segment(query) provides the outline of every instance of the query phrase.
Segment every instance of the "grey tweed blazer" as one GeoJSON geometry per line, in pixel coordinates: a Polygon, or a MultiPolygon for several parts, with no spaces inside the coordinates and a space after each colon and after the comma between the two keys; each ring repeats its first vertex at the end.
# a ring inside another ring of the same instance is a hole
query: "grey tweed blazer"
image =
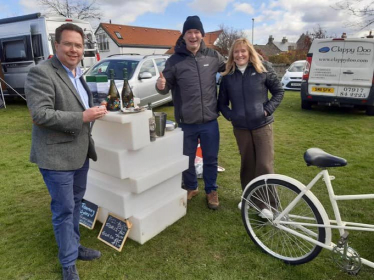
{"type": "MultiPolygon", "coordinates": [[[[83,123],[83,112],[85,108],[79,95],[59,60],[55,56],[33,68],[29,71],[25,86],[25,91],[28,107],[33,121],[32,138],[32,143],[30,157],[30,161],[37,164],[40,168],[52,170],[75,170],[82,167],[87,157],[96,161],[97,157],[91,133],[91,127],[90,123],[83,123]]],[[[80,79],[88,94],[90,107],[93,106],[92,95],[88,87],[83,78],[80,79]]]]}

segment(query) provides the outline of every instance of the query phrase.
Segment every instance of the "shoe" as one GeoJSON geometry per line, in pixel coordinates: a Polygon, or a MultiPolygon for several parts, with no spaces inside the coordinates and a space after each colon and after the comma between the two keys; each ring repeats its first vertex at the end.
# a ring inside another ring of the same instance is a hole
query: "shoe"
{"type": "Polygon", "coordinates": [[[215,210],[218,209],[219,205],[218,195],[217,191],[210,191],[212,192],[206,195],[208,206],[208,208],[215,210]]]}
{"type": "Polygon", "coordinates": [[[198,189],[196,188],[195,190],[189,189],[187,189],[187,200],[190,200],[199,193],[198,189]]]}
{"type": "Polygon", "coordinates": [[[63,280],[78,280],[80,279],[78,273],[77,268],[76,270],[76,265],[71,265],[73,266],[63,267],[63,280]]]}
{"type": "Polygon", "coordinates": [[[273,219],[273,215],[272,211],[268,210],[270,209],[265,208],[264,209],[263,208],[259,214],[260,217],[264,219],[272,220],[273,219]]]}
{"type": "Polygon", "coordinates": [[[85,261],[89,261],[100,258],[101,256],[101,252],[99,251],[84,247],[85,246],[79,246],[78,251],[78,257],[77,259],[85,261]]]}

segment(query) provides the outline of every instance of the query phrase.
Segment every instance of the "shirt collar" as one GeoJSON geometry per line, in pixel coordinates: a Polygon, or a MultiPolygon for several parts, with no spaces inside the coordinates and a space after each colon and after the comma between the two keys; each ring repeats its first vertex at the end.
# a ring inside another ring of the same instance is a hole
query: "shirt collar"
{"type": "Polygon", "coordinates": [[[56,56],[56,57],[60,62],[63,67],[67,72],[69,74],[73,77],[76,79],[78,79],[82,76],[83,72],[80,67],[76,67],[75,72],[76,70],[76,74],[75,77],[74,77],[73,72],[60,61],[57,55],[56,56]]]}

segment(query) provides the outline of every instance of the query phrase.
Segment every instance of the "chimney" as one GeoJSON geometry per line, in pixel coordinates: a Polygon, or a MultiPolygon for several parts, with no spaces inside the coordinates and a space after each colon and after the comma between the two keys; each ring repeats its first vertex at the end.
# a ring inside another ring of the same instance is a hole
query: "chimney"
{"type": "Polygon", "coordinates": [[[343,33],[342,34],[341,38],[347,38],[347,36],[345,32],[343,33]]]}
{"type": "Polygon", "coordinates": [[[282,42],[282,44],[284,44],[288,42],[289,41],[285,38],[287,37],[283,37],[282,42]]]}
{"type": "Polygon", "coordinates": [[[370,31],[368,36],[366,37],[369,38],[374,38],[373,34],[372,36],[372,31],[370,31]]]}
{"type": "Polygon", "coordinates": [[[111,18],[109,21],[110,25],[111,23],[111,18]]]}
{"type": "Polygon", "coordinates": [[[272,35],[270,35],[268,40],[268,44],[273,44],[274,39],[272,35]]]}

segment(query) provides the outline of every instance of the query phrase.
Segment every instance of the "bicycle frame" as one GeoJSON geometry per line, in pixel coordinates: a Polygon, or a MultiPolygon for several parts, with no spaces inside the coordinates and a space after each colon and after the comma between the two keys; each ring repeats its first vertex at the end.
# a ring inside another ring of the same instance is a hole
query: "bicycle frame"
{"type": "MultiPolygon", "coordinates": [[[[337,201],[344,200],[374,199],[374,194],[344,195],[335,195],[331,182],[335,178],[329,175],[328,171],[324,169],[315,176],[307,186],[302,184],[296,180],[289,177],[286,177],[288,181],[292,180],[294,184],[301,190],[300,194],[271,222],[278,228],[293,234],[297,236],[322,247],[326,249],[333,250],[335,244],[331,242],[331,229],[338,229],[341,236],[345,230],[368,231],[374,232],[374,225],[370,224],[347,222],[342,220],[337,201]],[[302,197],[304,195],[311,199],[321,213],[324,223],[322,224],[316,224],[304,223],[282,220],[292,209],[302,197]],[[335,220],[330,220],[323,206],[310,190],[321,178],[324,182],[327,188],[331,204],[334,212],[335,220]],[[292,229],[284,226],[282,226],[287,224],[301,229],[305,232],[309,232],[306,227],[322,227],[327,229],[326,243],[322,243],[292,229]]],[[[270,178],[274,178],[279,176],[279,179],[284,179],[286,176],[273,174],[268,179],[266,175],[260,177],[266,181],[270,178]]],[[[371,267],[374,268],[374,262],[361,258],[362,263],[371,267]]]]}

